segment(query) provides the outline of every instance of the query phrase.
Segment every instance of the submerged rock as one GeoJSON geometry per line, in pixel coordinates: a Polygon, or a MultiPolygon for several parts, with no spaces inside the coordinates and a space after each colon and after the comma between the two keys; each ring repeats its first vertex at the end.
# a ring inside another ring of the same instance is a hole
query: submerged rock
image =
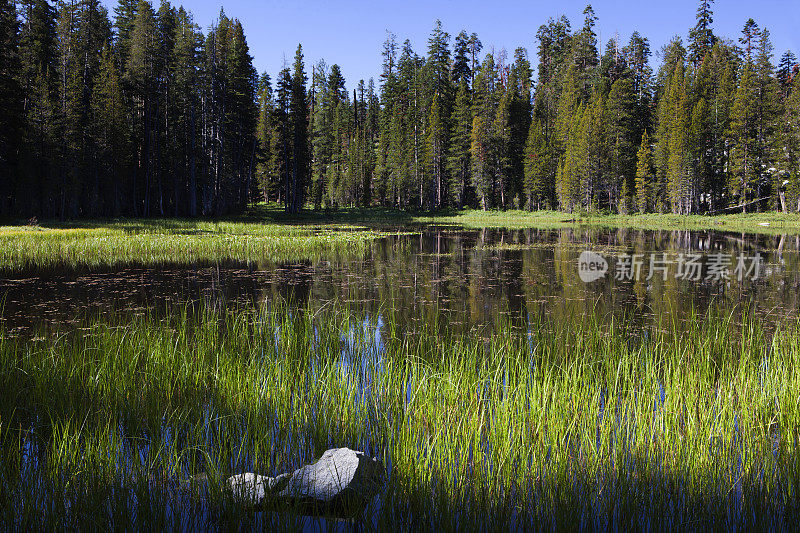
{"type": "Polygon", "coordinates": [[[382,490],[385,478],[385,471],[381,462],[363,453],[346,448],[326,450],[318,461],[295,470],[292,474],[283,474],[274,478],[248,473],[233,476],[227,479],[234,496],[260,507],[279,506],[290,508],[298,512],[342,516],[354,514],[362,510],[370,500],[382,490]]]}

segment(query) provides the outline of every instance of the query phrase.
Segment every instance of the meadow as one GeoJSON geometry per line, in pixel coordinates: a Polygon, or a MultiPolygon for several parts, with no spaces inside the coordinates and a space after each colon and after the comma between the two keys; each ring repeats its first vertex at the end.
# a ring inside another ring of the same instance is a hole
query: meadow
{"type": "Polygon", "coordinates": [[[356,521],[364,529],[442,530],[575,529],[792,529],[799,516],[800,323],[787,320],[769,329],[747,313],[694,315],[683,325],[667,318],[643,329],[580,315],[567,322],[532,313],[527,334],[503,324],[459,334],[434,319],[412,332],[388,311],[379,319],[335,306],[314,309],[275,303],[247,312],[184,312],[167,319],[148,315],[123,322],[107,317],[87,317],[79,329],[55,336],[43,330],[33,340],[0,336],[0,522],[11,529],[44,530],[68,528],[137,529],[277,527],[334,529],[342,524],[284,513],[242,512],[223,489],[226,476],[246,470],[274,476],[311,461],[329,447],[348,446],[381,458],[389,474],[386,490],[356,521]],[[207,482],[186,485],[198,475],[207,482]]]}
{"type": "Polygon", "coordinates": [[[212,263],[222,261],[260,261],[267,262],[308,260],[361,252],[369,242],[380,235],[375,231],[346,224],[305,225],[253,222],[244,218],[225,221],[171,220],[165,219],[92,222],[47,223],[40,225],[0,226],[0,269],[17,270],[65,266],[70,267],[90,267],[141,264],[149,265],[162,264],[212,263]]]}
{"type": "Polygon", "coordinates": [[[465,228],[551,229],[589,227],[628,228],[642,230],[711,230],[749,234],[786,235],[800,234],[800,214],[778,212],[711,216],[655,214],[630,215],[572,214],[554,211],[489,211],[473,210],[412,213],[380,208],[309,211],[296,215],[288,215],[276,206],[260,204],[238,217],[206,221],[187,219],[118,219],[102,221],[36,221],[0,226],[0,270],[17,271],[64,267],[87,268],[129,265],[210,264],[227,261],[272,263],[321,259],[362,253],[372,240],[390,233],[406,232],[430,226],[454,226],[465,228]]]}
{"type": "Polygon", "coordinates": [[[585,212],[567,213],[560,211],[482,210],[464,210],[430,216],[419,214],[414,217],[415,222],[429,224],[448,224],[471,228],[497,227],[518,229],[527,228],[555,229],[582,226],[637,229],[642,230],[693,230],[697,231],[710,230],[756,234],[800,234],[800,213],[765,212],[709,215],[643,214],[608,214],[585,212]]]}

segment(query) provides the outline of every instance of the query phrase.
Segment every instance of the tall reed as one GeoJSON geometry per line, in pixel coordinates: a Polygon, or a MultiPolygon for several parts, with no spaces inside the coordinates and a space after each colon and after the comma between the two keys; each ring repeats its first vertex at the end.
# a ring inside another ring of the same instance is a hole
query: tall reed
{"type": "Polygon", "coordinates": [[[592,317],[556,322],[543,315],[532,317],[526,335],[504,323],[489,330],[456,333],[440,322],[410,332],[388,312],[377,318],[334,307],[317,310],[274,304],[254,312],[183,314],[165,320],[147,315],[122,324],[98,316],[71,334],[24,340],[0,335],[0,524],[20,529],[67,527],[144,528],[256,526],[303,527],[302,519],[289,514],[243,513],[226,495],[223,480],[230,474],[249,470],[273,476],[310,462],[327,448],[347,445],[383,459],[390,477],[385,491],[362,518],[367,529],[450,529],[653,528],[791,528],[798,517],[798,462],[800,323],[788,322],[771,331],[746,312],[741,320],[718,314],[691,317],[688,324],[635,329],[624,322],[603,323],[592,317]],[[186,485],[200,474],[208,482],[186,485]]]}

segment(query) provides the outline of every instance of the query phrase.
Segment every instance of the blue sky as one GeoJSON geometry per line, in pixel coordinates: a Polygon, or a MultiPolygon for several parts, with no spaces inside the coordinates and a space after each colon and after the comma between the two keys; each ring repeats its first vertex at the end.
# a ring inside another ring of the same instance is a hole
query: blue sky
{"type": "MultiPolygon", "coordinates": [[[[505,48],[510,56],[518,45],[527,47],[535,67],[536,31],[549,17],[568,16],[575,31],[581,27],[586,0],[541,1],[457,0],[371,0],[242,0],[236,1],[196,0],[182,4],[194,13],[195,21],[206,30],[218,16],[221,6],[229,17],[238,17],[243,23],[256,67],[260,72],[266,70],[273,78],[285,60],[291,64],[297,44],[302,42],[308,67],[322,57],[328,64],[339,63],[351,91],[360,78],[379,77],[381,66],[380,52],[388,29],[397,35],[399,43],[408,37],[419,54],[426,51],[427,39],[436,19],[441,19],[445,30],[454,37],[461,29],[477,32],[484,45],[484,50],[505,48]]],[[[695,20],[696,0],[641,1],[637,0],[596,0],[592,4],[599,19],[596,29],[603,44],[617,32],[624,43],[635,29],[648,38],[654,53],[674,35],[679,33],[684,39],[695,20]]],[[[769,28],[775,50],[775,63],[788,48],[800,57],[800,0],[718,0],[714,5],[714,31],[719,35],[738,39],[743,23],[752,16],[760,26],[769,28]]],[[[103,0],[110,11],[117,1],[103,0]]]]}

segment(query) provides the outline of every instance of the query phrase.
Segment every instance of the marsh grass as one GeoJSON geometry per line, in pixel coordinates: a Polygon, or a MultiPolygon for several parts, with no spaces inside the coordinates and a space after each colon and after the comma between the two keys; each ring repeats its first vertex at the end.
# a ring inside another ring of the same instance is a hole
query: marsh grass
{"type": "Polygon", "coordinates": [[[37,269],[56,267],[176,264],[229,261],[253,262],[302,261],[363,253],[370,241],[381,234],[376,231],[350,225],[302,225],[227,221],[166,220],[132,220],[111,222],[56,224],[49,226],[0,226],[0,269],[9,270],[37,269]]]}
{"type": "Polygon", "coordinates": [[[489,227],[515,229],[535,228],[546,229],[555,229],[585,226],[639,229],[644,230],[711,230],[760,234],[800,234],[800,213],[765,212],[761,213],[717,215],[631,214],[568,213],[557,211],[524,211],[518,210],[494,211],[466,210],[440,214],[419,214],[413,217],[414,222],[425,224],[434,224],[455,225],[468,228],[485,228],[489,227]]]}
{"type": "Polygon", "coordinates": [[[51,222],[34,225],[16,225],[0,226],[0,270],[13,271],[66,267],[105,267],[125,265],[160,265],[233,261],[259,263],[331,259],[363,253],[375,238],[400,231],[406,232],[420,225],[450,226],[464,228],[529,228],[552,229],[582,226],[631,228],[653,230],[713,230],[771,234],[800,234],[800,214],[762,213],[715,216],[571,214],[551,211],[447,211],[432,213],[410,213],[389,209],[375,208],[310,211],[289,217],[273,205],[258,205],[236,219],[207,221],[170,219],[51,222]]]}
{"type": "Polygon", "coordinates": [[[183,314],[165,320],[146,315],[123,324],[101,317],[86,319],[89,329],[55,337],[44,331],[34,342],[0,335],[0,524],[13,529],[144,529],[260,527],[301,528],[309,524],[290,513],[244,513],[226,496],[223,479],[246,470],[274,476],[310,462],[328,448],[347,445],[383,459],[390,477],[385,491],[362,517],[365,529],[628,529],[725,528],[792,529],[798,517],[800,466],[798,451],[800,324],[790,321],[769,332],[753,318],[714,314],[642,329],[582,317],[567,323],[532,317],[528,334],[513,333],[506,324],[464,335],[439,322],[410,332],[389,312],[380,321],[332,306],[316,311],[277,304],[254,312],[183,314]],[[185,483],[199,474],[209,480],[193,487],[185,483]]]}

